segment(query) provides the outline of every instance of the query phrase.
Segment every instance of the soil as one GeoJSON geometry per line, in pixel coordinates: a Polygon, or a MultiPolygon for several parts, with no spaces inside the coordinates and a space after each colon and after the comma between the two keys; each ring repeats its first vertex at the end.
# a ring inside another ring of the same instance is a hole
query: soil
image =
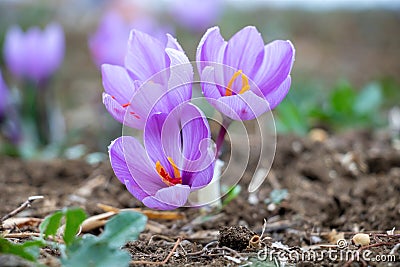
{"type": "MultiPolygon", "coordinates": [[[[178,247],[166,265],[173,266],[234,266],[250,264],[243,258],[254,259],[261,248],[276,249],[287,253],[317,246],[334,246],[338,237],[344,237],[349,243],[353,235],[360,232],[369,233],[373,246],[369,248],[373,256],[394,254],[398,258],[391,266],[400,266],[399,249],[392,251],[395,245],[400,242],[399,232],[395,230],[392,236],[385,234],[389,230],[400,229],[400,150],[395,148],[386,132],[355,131],[327,137],[319,142],[309,137],[279,136],[275,160],[268,178],[249,203],[249,195],[246,189],[252,173],[246,172],[241,182],[242,190],[241,194],[219,211],[183,208],[177,210],[184,213],[184,219],[168,220],[149,219],[149,225],[136,241],[127,243],[124,248],[130,252],[133,261],[163,261],[171,251],[178,237],[182,238],[178,247]],[[288,189],[288,196],[279,203],[265,203],[271,192],[277,189],[288,189]],[[244,246],[249,239],[262,241],[253,246],[244,246]],[[381,242],[388,242],[385,247],[381,242]]],[[[0,216],[7,214],[33,195],[43,195],[44,199],[36,202],[16,216],[41,218],[63,207],[81,206],[90,216],[105,212],[97,205],[101,203],[118,208],[144,207],[117,180],[108,162],[97,165],[90,165],[84,162],[59,159],[51,161],[22,161],[18,159],[2,157],[0,161],[0,216]]],[[[297,262],[298,266],[361,266],[366,263],[324,259],[318,262],[304,261],[297,262]]],[[[42,261],[53,267],[54,263],[45,260],[45,254],[58,255],[46,248],[47,253],[42,253],[42,261]]],[[[380,263],[371,261],[370,266],[387,266],[387,262],[380,263]]],[[[267,266],[265,261],[256,263],[251,266],[267,266]]],[[[17,233],[26,229],[15,229],[17,233]]],[[[38,229],[30,227],[30,232],[38,229]]],[[[349,245],[356,251],[355,245],[349,245]]],[[[17,263],[11,266],[21,266],[17,263]]]]}

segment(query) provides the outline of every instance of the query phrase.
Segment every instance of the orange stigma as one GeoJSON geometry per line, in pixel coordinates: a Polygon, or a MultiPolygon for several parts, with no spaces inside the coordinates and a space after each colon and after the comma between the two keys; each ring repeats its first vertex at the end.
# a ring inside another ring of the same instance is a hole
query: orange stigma
{"type": "Polygon", "coordinates": [[[237,70],[232,76],[226,88],[225,96],[232,96],[233,93],[232,86],[235,80],[241,75],[242,81],[242,87],[240,91],[239,90],[239,94],[242,94],[250,89],[248,78],[245,74],[242,73],[242,70],[237,70]]]}
{"type": "Polygon", "coordinates": [[[172,186],[178,184],[182,184],[182,178],[179,170],[177,166],[171,157],[169,157],[167,158],[172,167],[174,172],[173,177],[170,176],[170,175],[161,164],[160,161],[157,161],[156,164],[156,170],[159,175],[164,183],[169,186],[172,186]]]}

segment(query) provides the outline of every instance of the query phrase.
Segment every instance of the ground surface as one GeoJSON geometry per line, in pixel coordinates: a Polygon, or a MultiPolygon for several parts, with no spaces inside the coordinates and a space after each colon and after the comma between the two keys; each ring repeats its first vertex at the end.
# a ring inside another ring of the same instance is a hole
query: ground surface
{"type": "MultiPolygon", "coordinates": [[[[219,229],[222,235],[220,242],[239,252],[241,248],[233,245],[243,241],[246,243],[253,233],[261,234],[264,219],[267,219],[266,236],[272,238],[262,242],[269,246],[279,241],[293,250],[320,244],[334,243],[337,236],[330,231],[334,229],[348,241],[357,232],[376,233],[385,233],[393,228],[400,229],[400,151],[395,149],[385,133],[373,134],[369,132],[354,132],[326,138],[323,142],[316,142],[311,139],[283,136],[279,137],[276,157],[269,178],[257,193],[258,204],[249,204],[247,191],[243,189],[240,195],[221,210],[207,213],[202,212],[198,209],[181,209],[187,218],[169,221],[151,220],[149,226],[137,241],[128,243],[126,247],[131,253],[133,260],[162,261],[171,250],[179,235],[183,240],[176,253],[168,260],[168,265],[239,265],[222,254],[239,257],[235,251],[217,248],[217,243],[212,241],[219,240],[219,229]],[[263,202],[273,189],[287,189],[289,193],[288,198],[276,205],[268,205],[263,202]],[[220,228],[224,226],[247,227],[238,229],[220,228]]],[[[49,162],[23,162],[16,159],[0,158],[0,194],[1,198],[0,215],[2,216],[14,209],[32,195],[45,195],[44,201],[36,201],[31,208],[24,211],[17,216],[31,216],[42,218],[58,209],[68,206],[81,206],[91,215],[105,212],[96,205],[102,203],[119,208],[134,207],[143,207],[123,187],[114,176],[108,163],[93,166],[77,161],[56,160],[49,162]]],[[[395,245],[371,247],[373,255],[388,255],[395,245]]],[[[384,241],[400,242],[399,236],[391,238],[372,236],[372,244],[384,241]]],[[[335,261],[323,260],[325,266],[342,265],[346,261],[335,261]]],[[[391,266],[399,266],[400,256],[398,250],[393,252],[397,257],[397,262],[391,266]]],[[[242,188],[246,188],[248,172],[242,182],[242,188]]],[[[245,250],[241,256],[257,255],[245,250]]],[[[359,266],[357,262],[351,266],[359,266]]]]}

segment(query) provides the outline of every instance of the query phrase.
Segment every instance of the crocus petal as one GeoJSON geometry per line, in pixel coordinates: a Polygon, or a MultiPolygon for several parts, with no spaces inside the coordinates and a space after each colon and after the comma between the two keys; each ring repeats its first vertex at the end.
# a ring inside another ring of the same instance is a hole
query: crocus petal
{"type": "Polygon", "coordinates": [[[193,173],[192,174],[190,177],[190,181],[187,183],[191,185],[191,190],[194,191],[202,188],[208,185],[212,179],[213,178],[214,170],[214,164],[211,164],[205,169],[199,172],[193,173]]]}
{"type": "Polygon", "coordinates": [[[103,86],[107,94],[113,96],[117,99],[120,104],[124,104],[129,102],[137,89],[134,84],[127,71],[124,67],[119,66],[115,65],[103,64],[101,69],[102,71],[102,76],[103,86]]]}
{"type": "MultiPolygon", "coordinates": [[[[133,83],[135,88],[138,88],[132,98],[125,103],[122,103],[107,93],[103,93],[103,102],[110,114],[118,121],[132,128],[143,130],[147,119],[151,114],[153,112],[169,112],[166,106],[159,104],[162,97],[165,93],[165,89],[160,85],[153,82],[147,82],[141,86],[139,81],[134,81],[133,83]]],[[[113,87],[118,85],[112,84],[113,87]]]]}
{"type": "MultiPolygon", "coordinates": [[[[154,75],[163,70],[167,68],[169,64],[169,60],[165,52],[165,46],[158,40],[145,33],[136,30],[132,30],[129,38],[128,45],[128,49],[125,60],[125,65],[129,71],[133,74],[134,78],[143,81],[145,81],[154,75]]],[[[160,79],[155,80],[155,81],[165,85],[165,76],[156,76],[163,79],[159,80],[160,79]]]]}
{"type": "Polygon", "coordinates": [[[43,49],[41,41],[41,30],[37,27],[31,27],[25,34],[25,39],[26,53],[25,57],[26,71],[25,76],[32,80],[40,80],[43,76],[43,72],[45,67],[45,63],[48,59],[48,57],[45,53],[45,49],[43,49]]]}
{"type": "Polygon", "coordinates": [[[213,176],[214,168],[214,164],[216,157],[215,148],[214,144],[208,139],[203,139],[199,144],[197,148],[193,148],[195,152],[199,150],[199,156],[197,160],[192,160],[184,159],[182,175],[183,179],[183,184],[189,184],[192,190],[197,190],[207,185],[211,180],[213,176]]]}
{"type": "Polygon", "coordinates": [[[155,195],[161,188],[166,187],[158,175],[152,163],[149,159],[146,152],[141,144],[134,137],[124,136],[113,141],[109,147],[109,154],[112,167],[117,177],[122,183],[126,184],[131,194],[140,200],[150,195],[155,195]]]}
{"type": "Polygon", "coordinates": [[[181,111],[180,122],[183,142],[182,147],[182,152],[184,157],[183,170],[189,172],[198,172],[203,170],[212,164],[214,160],[212,151],[209,147],[211,135],[208,123],[206,118],[202,111],[192,104],[186,104],[181,111]]]}
{"type": "Polygon", "coordinates": [[[5,114],[9,101],[9,90],[3,79],[1,71],[0,72],[0,111],[0,120],[1,122],[5,115],[5,114]]]}
{"type": "Polygon", "coordinates": [[[215,75],[215,71],[214,67],[208,66],[206,67],[205,67],[201,75],[201,85],[203,93],[206,98],[218,99],[224,95],[218,88],[218,84],[217,84],[215,75]]]}
{"type": "Polygon", "coordinates": [[[181,46],[176,39],[177,38],[175,38],[171,35],[170,34],[166,34],[167,38],[167,43],[166,48],[171,48],[179,51],[184,52],[183,48],[181,46]]]}
{"type": "Polygon", "coordinates": [[[12,26],[7,32],[5,37],[4,46],[4,58],[8,68],[15,76],[20,77],[24,76],[26,72],[26,68],[24,63],[25,61],[25,48],[24,50],[25,43],[23,39],[23,33],[21,29],[17,26],[12,26]]]}
{"type": "Polygon", "coordinates": [[[166,91],[165,87],[159,84],[155,83],[151,81],[148,81],[141,86],[133,96],[130,102],[131,103],[130,107],[130,111],[140,117],[138,118],[141,122],[141,127],[137,129],[143,129],[145,125],[147,119],[152,113],[159,112],[163,112],[168,113],[172,108],[164,104],[161,100],[165,97],[166,91]]]}
{"type": "Polygon", "coordinates": [[[250,120],[255,118],[267,111],[270,110],[268,103],[265,99],[258,96],[250,91],[248,91],[243,94],[224,97],[218,99],[214,99],[208,98],[208,101],[218,110],[225,115],[234,120],[250,120]]]}
{"type": "Polygon", "coordinates": [[[166,100],[169,102],[169,106],[172,108],[179,106],[182,103],[190,100],[192,96],[192,90],[193,72],[193,68],[188,59],[184,53],[175,49],[167,48],[166,51],[170,59],[171,63],[169,71],[170,71],[170,76],[168,82],[168,88],[169,92],[166,96],[166,100]]]}
{"type": "Polygon", "coordinates": [[[157,114],[153,114],[148,120],[145,127],[144,136],[144,141],[145,147],[148,152],[149,157],[155,162],[160,161],[161,165],[164,166],[171,175],[174,173],[172,167],[167,159],[168,157],[172,158],[177,166],[181,166],[181,144],[180,127],[178,119],[174,115],[170,116],[166,113],[159,113],[157,114]]]}
{"type": "Polygon", "coordinates": [[[161,189],[153,196],[146,197],[142,200],[143,204],[150,208],[154,209],[165,210],[170,210],[178,208],[184,206],[186,203],[190,193],[190,187],[186,185],[177,184],[177,185],[161,189]]]}
{"type": "Polygon", "coordinates": [[[261,65],[258,70],[253,79],[265,96],[272,90],[278,87],[288,76],[290,72],[293,65],[295,51],[293,46],[291,42],[287,41],[277,40],[265,46],[264,58],[261,65]]]}
{"type": "Polygon", "coordinates": [[[96,32],[89,37],[89,46],[92,57],[98,67],[105,63],[116,65],[123,65],[130,31],[130,27],[118,13],[113,12],[109,12],[103,16],[103,17],[96,32]]]}
{"type": "Polygon", "coordinates": [[[284,99],[288,92],[290,88],[291,82],[291,78],[289,75],[286,80],[276,89],[271,92],[267,95],[265,97],[269,104],[271,110],[275,108],[276,106],[280,104],[280,102],[284,99]]]}
{"type": "Polygon", "coordinates": [[[46,47],[47,52],[46,53],[48,56],[46,65],[47,65],[46,71],[46,75],[52,74],[61,64],[63,60],[65,51],[65,44],[64,33],[62,28],[59,24],[53,23],[47,26],[44,32],[44,37],[43,46],[46,47]]]}
{"type": "Polygon", "coordinates": [[[214,24],[218,20],[219,16],[223,10],[222,0],[175,0],[170,2],[171,14],[173,18],[180,26],[185,28],[193,32],[202,32],[206,29],[214,24]]]}
{"type": "Polygon", "coordinates": [[[108,112],[112,115],[114,119],[123,124],[136,129],[140,129],[143,127],[144,123],[140,116],[135,113],[131,113],[133,112],[131,108],[123,108],[120,103],[115,100],[112,96],[106,93],[103,93],[103,103],[105,106],[108,112]]]}
{"type": "Polygon", "coordinates": [[[249,26],[244,28],[238,32],[229,40],[225,50],[224,61],[223,63],[237,70],[242,70],[244,74],[249,77],[253,77],[253,73],[258,70],[263,58],[264,50],[264,43],[260,33],[258,32],[256,28],[252,26],[249,26]]]}
{"type": "Polygon", "coordinates": [[[220,33],[219,27],[213,27],[208,29],[200,41],[196,54],[196,59],[199,72],[201,73],[204,68],[208,65],[207,62],[223,63],[223,59],[225,48],[227,44],[224,40],[220,33]]]}

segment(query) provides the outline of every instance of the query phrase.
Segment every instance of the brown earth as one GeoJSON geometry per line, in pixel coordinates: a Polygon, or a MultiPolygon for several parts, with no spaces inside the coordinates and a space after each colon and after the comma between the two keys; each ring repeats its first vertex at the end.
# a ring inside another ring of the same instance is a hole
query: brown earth
{"type": "MultiPolygon", "coordinates": [[[[388,135],[383,132],[376,133],[359,131],[329,137],[321,142],[314,141],[309,138],[302,138],[287,136],[279,136],[276,157],[268,179],[256,194],[257,204],[249,204],[246,188],[251,173],[246,172],[241,182],[242,188],[241,194],[221,210],[205,212],[199,209],[183,208],[179,210],[184,213],[186,218],[170,221],[150,220],[150,226],[140,236],[138,241],[128,243],[126,247],[135,261],[162,261],[170,252],[178,237],[182,237],[180,245],[167,264],[171,266],[182,265],[209,266],[241,265],[224,256],[229,255],[233,257],[256,255],[257,249],[241,251],[218,246],[219,230],[228,229],[224,226],[243,226],[246,231],[240,236],[250,238],[252,231],[260,236],[263,226],[263,219],[267,220],[264,236],[270,237],[261,244],[268,247],[279,241],[286,245],[292,250],[334,242],[335,236],[334,229],[348,241],[357,232],[371,233],[372,244],[387,241],[400,243],[399,233],[392,237],[375,235],[395,228],[400,230],[400,151],[395,149],[388,135]],[[267,204],[263,202],[274,189],[288,189],[288,198],[277,204],[267,204]]],[[[0,217],[6,214],[33,195],[44,195],[44,200],[35,203],[17,216],[41,218],[63,207],[82,206],[90,216],[104,211],[96,205],[102,203],[119,208],[134,207],[142,207],[115,178],[108,162],[93,166],[83,162],[59,159],[48,162],[32,161],[26,162],[11,158],[0,158],[0,217]]],[[[302,261],[301,266],[323,266],[343,265],[343,261],[325,261],[314,263],[302,261]]],[[[374,255],[387,255],[395,245],[379,246],[370,248],[374,255]]],[[[223,234],[228,241],[223,244],[228,247],[233,238],[226,230],[223,234]]],[[[400,256],[398,250],[394,252],[398,261],[391,266],[400,266],[400,256]]],[[[363,263],[354,263],[350,266],[361,266],[363,263]]],[[[380,265],[375,262],[369,262],[371,266],[380,265]]],[[[380,263],[383,267],[389,263],[380,263]]],[[[17,232],[25,229],[16,229],[17,232]]]]}

